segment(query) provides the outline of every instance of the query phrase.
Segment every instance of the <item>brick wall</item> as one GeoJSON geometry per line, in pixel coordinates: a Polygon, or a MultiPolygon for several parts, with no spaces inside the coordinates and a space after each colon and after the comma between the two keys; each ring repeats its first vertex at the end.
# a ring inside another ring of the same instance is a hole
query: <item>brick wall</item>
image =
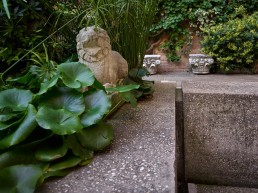
{"type": "Polygon", "coordinates": [[[189,59],[189,55],[190,54],[195,54],[200,53],[200,37],[198,37],[194,35],[192,39],[192,43],[191,46],[186,48],[186,46],[183,47],[183,49],[189,49],[190,51],[188,55],[187,53],[186,55],[182,55],[180,61],[176,62],[171,62],[167,61],[166,53],[165,53],[159,48],[161,44],[167,40],[168,38],[169,37],[165,34],[161,37],[162,39],[162,40],[160,44],[153,49],[153,54],[157,54],[161,55],[161,63],[158,68],[158,73],[166,72],[170,72],[174,71],[176,72],[185,71],[189,71],[188,61],[189,59]]]}

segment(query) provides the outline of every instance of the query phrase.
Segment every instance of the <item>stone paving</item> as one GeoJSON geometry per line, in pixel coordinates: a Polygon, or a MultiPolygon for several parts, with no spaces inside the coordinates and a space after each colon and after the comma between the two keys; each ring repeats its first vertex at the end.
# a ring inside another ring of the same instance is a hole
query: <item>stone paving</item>
{"type": "Polygon", "coordinates": [[[103,192],[107,193],[116,192],[128,193],[126,192],[145,193],[149,192],[166,193],[172,193],[176,192],[175,165],[175,83],[162,83],[158,80],[155,84],[155,92],[152,99],[144,100],[139,102],[137,108],[132,108],[128,103],[116,112],[109,122],[114,125],[115,140],[109,149],[102,153],[97,154],[91,164],[77,169],[65,177],[53,180],[46,183],[37,191],[41,193],[88,193],[103,192]]]}
{"type": "Polygon", "coordinates": [[[226,75],[222,74],[214,74],[200,75],[196,75],[190,72],[167,72],[165,73],[152,75],[148,77],[145,78],[148,80],[163,81],[176,81],[178,86],[180,86],[182,81],[209,81],[214,82],[218,81],[223,82],[238,82],[242,83],[247,82],[258,82],[258,74],[254,75],[240,74],[230,74],[226,75]]]}
{"type": "Polygon", "coordinates": [[[115,139],[110,148],[104,152],[96,154],[92,163],[85,167],[81,167],[76,169],[64,178],[58,178],[47,182],[36,192],[41,193],[87,193],[102,192],[106,193],[117,192],[126,192],[145,193],[149,192],[172,193],[176,193],[175,156],[175,86],[180,87],[183,81],[212,81],[214,85],[215,81],[236,82],[249,82],[258,83],[258,75],[194,75],[188,72],[172,72],[149,76],[145,79],[155,80],[155,92],[153,98],[139,102],[137,108],[133,108],[127,103],[108,121],[114,125],[115,139]]]}

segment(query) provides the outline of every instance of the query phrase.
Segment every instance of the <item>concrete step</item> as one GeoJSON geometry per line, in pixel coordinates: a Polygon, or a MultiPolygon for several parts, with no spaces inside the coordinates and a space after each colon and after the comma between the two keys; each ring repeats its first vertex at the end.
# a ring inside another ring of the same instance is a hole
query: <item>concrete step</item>
{"type": "Polygon", "coordinates": [[[232,186],[253,187],[258,188],[258,109],[258,82],[242,82],[202,81],[183,82],[184,127],[184,140],[185,170],[185,175],[187,183],[214,184],[232,186]]]}
{"type": "Polygon", "coordinates": [[[189,193],[258,193],[258,189],[250,188],[237,187],[219,186],[210,185],[196,184],[188,184],[189,193]]]}
{"type": "Polygon", "coordinates": [[[97,192],[112,193],[116,192],[129,193],[135,192],[138,193],[156,192],[163,193],[176,193],[175,144],[175,90],[176,84],[170,82],[162,83],[158,81],[155,84],[155,91],[152,99],[140,101],[137,108],[132,108],[129,104],[125,104],[121,109],[119,109],[109,121],[114,126],[115,140],[109,149],[103,153],[100,153],[95,156],[93,162],[88,166],[79,168],[72,172],[64,178],[55,179],[44,184],[38,191],[38,193],[93,193],[97,192]]]}

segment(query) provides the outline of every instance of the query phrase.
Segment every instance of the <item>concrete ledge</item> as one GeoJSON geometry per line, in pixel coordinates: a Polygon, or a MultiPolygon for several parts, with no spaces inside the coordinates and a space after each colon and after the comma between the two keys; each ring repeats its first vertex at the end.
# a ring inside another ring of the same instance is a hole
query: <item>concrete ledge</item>
{"type": "Polygon", "coordinates": [[[185,151],[185,174],[187,182],[205,184],[213,184],[233,186],[258,187],[258,95],[258,82],[248,82],[244,83],[234,82],[216,82],[183,82],[183,89],[184,113],[184,129],[185,151]]]}
{"type": "Polygon", "coordinates": [[[148,100],[140,101],[137,108],[132,108],[129,104],[125,104],[121,109],[119,109],[109,121],[114,127],[115,139],[109,150],[103,153],[96,155],[92,163],[88,166],[79,168],[63,178],[56,179],[48,182],[41,187],[37,192],[46,193],[96,193],[100,192],[109,193],[119,192],[126,193],[148,193],[146,192],[172,193],[176,193],[176,177],[174,165],[175,159],[175,83],[163,83],[157,82],[155,85],[155,92],[153,98],[148,100]]]}
{"type": "Polygon", "coordinates": [[[198,184],[188,184],[189,193],[258,193],[258,189],[248,188],[233,187],[221,186],[204,185],[198,184]]]}

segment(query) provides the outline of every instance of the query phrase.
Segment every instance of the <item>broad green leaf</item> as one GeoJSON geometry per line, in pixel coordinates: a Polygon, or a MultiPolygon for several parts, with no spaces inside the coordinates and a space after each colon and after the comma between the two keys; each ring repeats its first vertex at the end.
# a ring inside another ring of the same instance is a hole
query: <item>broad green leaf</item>
{"type": "Polygon", "coordinates": [[[102,85],[104,84],[102,84],[96,79],[95,78],[94,84],[92,86],[96,88],[101,90],[105,90],[105,87],[102,85]]]}
{"type": "Polygon", "coordinates": [[[64,140],[61,140],[57,138],[53,138],[53,139],[44,143],[39,147],[37,149],[35,153],[36,160],[37,159],[41,161],[50,161],[55,160],[64,156],[65,156],[68,150],[66,143],[64,143],[64,140]],[[54,141],[52,140],[55,139],[54,141]]]}
{"type": "Polygon", "coordinates": [[[75,156],[71,156],[67,157],[66,159],[64,159],[60,162],[51,166],[50,167],[48,170],[50,172],[55,171],[62,170],[73,167],[79,164],[82,160],[82,159],[75,156]]]}
{"type": "Polygon", "coordinates": [[[143,68],[134,68],[129,71],[129,76],[134,79],[140,79],[145,76],[148,76],[149,75],[149,71],[148,73],[147,69],[143,68]]]}
{"type": "Polygon", "coordinates": [[[49,88],[54,87],[52,86],[56,85],[57,82],[59,77],[59,74],[57,74],[57,75],[53,77],[53,78],[46,82],[42,83],[41,84],[40,90],[37,94],[37,95],[41,95],[47,92],[49,88]]]}
{"type": "Polygon", "coordinates": [[[55,89],[54,89],[45,95],[41,100],[40,106],[46,106],[57,110],[60,109],[64,109],[73,113],[77,115],[80,115],[85,109],[85,105],[83,95],[82,93],[77,91],[73,89],[67,88],[57,88],[55,89]]]}
{"type": "Polygon", "coordinates": [[[1,131],[14,126],[15,125],[19,124],[21,121],[22,120],[17,120],[19,121],[8,123],[10,122],[6,123],[8,122],[3,123],[5,122],[0,122],[0,131],[1,131]]]}
{"type": "Polygon", "coordinates": [[[20,115],[18,114],[20,113],[14,112],[12,110],[4,108],[5,109],[0,110],[0,122],[4,122],[9,120],[20,115]]]}
{"type": "Polygon", "coordinates": [[[80,144],[78,139],[77,139],[76,135],[69,135],[68,137],[67,135],[66,142],[67,144],[70,149],[72,150],[73,154],[85,160],[92,159],[93,157],[93,151],[85,148],[80,144]]]}
{"type": "Polygon", "coordinates": [[[43,182],[46,178],[53,177],[61,177],[65,176],[71,172],[68,170],[60,170],[62,171],[59,170],[57,171],[49,171],[46,173],[44,173],[44,179],[43,182]]]}
{"type": "Polygon", "coordinates": [[[93,159],[94,158],[90,159],[84,160],[78,165],[82,166],[85,166],[91,163],[93,159]]]}
{"type": "Polygon", "coordinates": [[[29,70],[24,76],[11,79],[7,79],[7,81],[12,82],[16,82],[26,84],[39,75],[40,69],[40,67],[38,66],[32,65],[29,70]]]}
{"type": "Polygon", "coordinates": [[[131,102],[129,103],[133,106],[131,107],[136,107],[137,105],[137,100],[134,94],[130,91],[128,92],[119,93],[120,95],[123,99],[124,100],[127,102],[131,102]]]}
{"type": "Polygon", "coordinates": [[[84,129],[80,132],[76,134],[81,144],[89,149],[94,150],[101,150],[108,146],[111,142],[113,139],[113,131],[112,126],[105,123],[100,123],[95,125],[94,125],[84,129]]]}
{"type": "Polygon", "coordinates": [[[106,88],[106,91],[109,92],[127,92],[132,90],[137,89],[141,86],[136,84],[134,85],[130,84],[132,85],[127,85],[112,87],[106,88]]]}
{"type": "Polygon", "coordinates": [[[0,108],[10,108],[15,111],[25,111],[28,106],[28,105],[32,100],[34,95],[29,90],[25,90],[13,88],[14,89],[10,89],[6,90],[0,92],[0,108]]]}
{"type": "Polygon", "coordinates": [[[107,113],[109,110],[111,106],[111,101],[107,94],[102,90],[97,90],[99,91],[88,92],[86,96],[85,97],[85,113],[82,115],[81,120],[81,121],[84,127],[87,127],[96,123],[100,120],[102,119],[103,115],[107,113]]]}
{"type": "Polygon", "coordinates": [[[88,67],[85,66],[85,65],[78,62],[70,62],[68,63],[63,63],[58,66],[59,71],[61,72],[61,76],[63,81],[65,85],[71,88],[81,88],[87,86],[91,86],[94,82],[95,79],[93,74],[88,67]]]}
{"type": "Polygon", "coordinates": [[[16,149],[17,150],[8,151],[0,155],[0,172],[3,168],[8,167],[13,165],[26,164],[33,164],[38,162],[35,158],[33,153],[30,152],[26,150],[16,149]]]}
{"type": "Polygon", "coordinates": [[[38,123],[41,127],[45,129],[49,129],[53,131],[53,133],[60,135],[65,135],[72,134],[81,130],[82,129],[82,125],[78,116],[68,111],[63,109],[59,110],[55,110],[48,107],[47,107],[42,106],[39,110],[36,116],[36,119],[38,123]]]}
{"type": "Polygon", "coordinates": [[[28,149],[33,148],[48,140],[50,140],[55,134],[50,130],[42,129],[39,125],[32,133],[30,136],[28,136],[26,140],[21,144],[17,146],[20,148],[28,149]]]}
{"type": "Polygon", "coordinates": [[[2,0],[3,6],[4,4],[4,9],[6,13],[8,18],[10,19],[10,14],[8,6],[8,0],[2,0]]]}
{"type": "Polygon", "coordinates": [[[3,149],[19,143],[27,138],[36,127],[37,125],[36,119],[35,121],[36,110],[33,105],[30,104],[28,107],[28,110],[25,118],[14,132],[4,138],[0,140],[0,149],[3,149]]]}
{"type": "Polygon", "coordinates": [[[5,168],[0,171],[0,192],[5,193],[32,193],[35,191],[37,183],[39,179],[42,175],[43,173],[41,168],[37,166],[33,165],[17,165],[5,168]]]}

